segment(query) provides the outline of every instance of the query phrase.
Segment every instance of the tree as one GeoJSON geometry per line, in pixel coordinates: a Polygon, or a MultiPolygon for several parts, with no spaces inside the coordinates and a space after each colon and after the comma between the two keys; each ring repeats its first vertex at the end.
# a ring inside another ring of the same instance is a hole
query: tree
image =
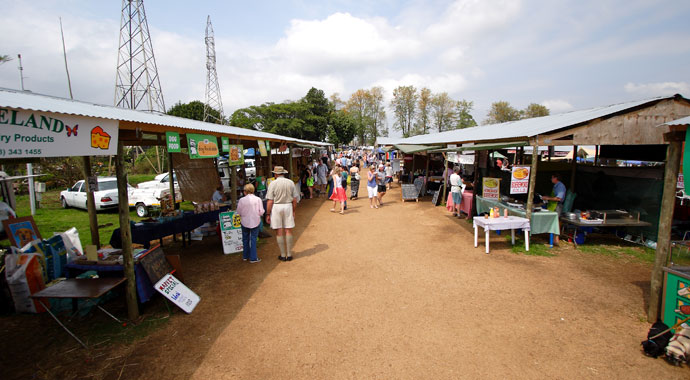
{"type": "Polygon", "coordinates": [[[386,116],[384,102],[383,87],[376,86],[367,92],[366,103],[367,120],[369,121],[370,138],[367,141],[367,145],[373,145],[379,136],[388,136],[388,130],[386,126],[386,116]]]}
{"type": "Polygon", "coordinates": [[[510,121],[519,120],[521,115],[520,111],[514,108],[506,101],[499,101],[493,103],[487,115],[487,119],[484,120],[483,124],[495,124],[502,123],[510,121]]]}
{"type": "Polygon", "coordinates": [[[345,106],[345,103],[340,97],[338,92],[332,94],[329,98],[332,107],[334,111],[342,110],[341,109],[345,106]]]}
{"type": "Polygon", "coordinates": [[[521,118],[524,119],[537,117],[548,116],[550,113],[548,108],[540,104],[530,103],[525,109],[521,111],[521,118]]]}
{"type": "Polygon", "coordinates": [[[341,110],[339,111],[334,111],[331,115],[328,131],[328,141],[336,145],[349,144],[354,139],[356,130],[356,120],[348,113],[341,110]]]}
{"type": "Polygon", "coordinates": [[[418,97],[416,89],[414,86],[398,86],[393,93],[393,98],[391,102],[391,108],[393,109],[395,118],[394,128],[401,131],[404,138],[410,137],[411,136],[418,97]]]}
{"type": "Polygon", "coordinates": [[[473,102],[462,99],[456,103],[456,109],[455,116],[456,118],[454,128],[456,129],[460,129],[477,126],[478,125],[471,114],[471,110],[473,109],[473,102]]]}
{"type": "Polygon", "coordinates": [[[301,101],[307,105],[307,111],[304,116],[304,129],[302,132],[304,136],[312,136],[307,140],[323,141],[326,136],[328,120],[331,110],[330,104],[323,91],[312,87],[301,101]]]}
{"type": "Polygon", "coordinates": [[[365,145],[367,134],[367,127],[368,123],[367,118],[368,114],[367,109],[367,99],[369,95],[367,90],[359,89],[353,93],[343,109],[352,116],[356,120],[355,132],[360,145],[365,145]]]}
{"type": "Polygon", "coordinates": [[[457,102],[450,98],[446,92],[434,95],[431,100],[431,116],[434,126],[439,133],[447,130],[453,129],[453,127],[455,116],[455,107],[457,102]]]}
{"type": "MultiPolygon", "coordinates": [[[[204,103],[200,101],[196,100],[184,104],[179,101],[172,107],[168,110],[167,114],[174,116],[203,121],[204,111],[204,103]]],[[[220,113],[217,109],[210,108],[209,112],[214,118],[220,122],[220,113]]]]}
{"type": "Polygon", "coordinates": [[[420,90],[418,98],[417,105],[416,121],[415,126],[415,134],[427,134],[430,129],[430,122],[432,110],[432,94],[430,89],[425,87],[420,90]]]}
{"type": "Polygon", "coordinates": [[[11,61],[12,58],[10,56],[6,55],[0,55],[0,64],[3,64],[7,62],[11,61]]]}

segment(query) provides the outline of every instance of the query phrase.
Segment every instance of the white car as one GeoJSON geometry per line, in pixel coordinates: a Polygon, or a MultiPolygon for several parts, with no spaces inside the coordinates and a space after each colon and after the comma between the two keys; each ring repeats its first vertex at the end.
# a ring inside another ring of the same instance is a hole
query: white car
{"type": "MultiPolygon", "coordinates": [[[[149,215],[151,209],[156,209],[160,208],[160,203],[161,199],[169,196],[170,192],[169,188],[162,189],[160,188],[137,188],[132,190],[128,193],[129,207],[135,207],[137,215],[140,217],[145,217],[149,215]]],[[[182,200],[182,195],[177,187],[175,190],[175,201],[179,204],[182,200]]]]}
{"type": "MultiPolygon", "coordinates": [[[[148,181],[140,183],[137,186],[138,189],[169,189],[169,174],[168,172],[157,175],[152,181],[148,181]]],[[[176,174],[173,170],[173,176],[174,184],[176,191],[180,189],[176,178],[176,174]]]]}
{"type": "MultiPolygon", "coordinates": [[[[98,177],[98,191],[94,192],[96,211],[107,209],[118,208],[118,202],[117,179],[114,177],[98,177]]],[[[86,185],[84,180],[80,180],[74,184],[71,188],[65,190],[60,193],[60,200],[63,208],[75,207],[76,208],[87,209],[87,198],[86,185]]],[[[133,188],[128,184],[128,190],[130,193],[133,188]]]]}

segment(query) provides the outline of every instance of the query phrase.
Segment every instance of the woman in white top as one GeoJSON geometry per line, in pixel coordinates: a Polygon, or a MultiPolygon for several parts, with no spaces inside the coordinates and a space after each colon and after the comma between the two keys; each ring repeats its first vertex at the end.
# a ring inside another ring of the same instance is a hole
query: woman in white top
{"type": "Polygon", "coordinates": [[[453,216],[460,216],[461,205],[462,199],[462,179],[460,175],[460,171],[461,171],[459,166],[455,166],[449,180],[451,186],[451,190],[452,198],[454,205],[454,209],[453,216]]]}

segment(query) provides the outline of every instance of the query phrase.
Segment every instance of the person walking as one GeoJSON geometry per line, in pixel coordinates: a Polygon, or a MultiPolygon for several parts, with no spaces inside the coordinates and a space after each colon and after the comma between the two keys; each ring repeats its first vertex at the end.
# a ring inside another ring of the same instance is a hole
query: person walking
{"type": "Polygon", "coordinates": [[[390,162],[386,162],[385,169],[385,180],[387,187],[387,189],[390,189],[392,185],[393,179],[393,169],[390,162]]]}
{"type": "Polygon", "coordinates": [[[306,181],[307,187],[309,191],[309,198],[312,199],[314,195],[313,196],[313,191],[315,183],[315,179],[313,174],[311,168],[307,168],[307,176],[306,181]]]}
{"type": "Polygon", "coordinates": [[[378,205],[381,206],[383,205],[382,201],[382,197],[385,195],[386,191],[386,177],[383,164],[380,164],[378,168],[378,172],[376,172],[377,189],[378,205]]]}
{"type": "Polygon", "coordinates": [[[370,208],[378,208],[378,199],[376,194],[377,190],[376,175],[374,165],[370,165],[367,174],[367,189],[368,197],[370,201],[370,208]]]}
{"type": "Polygon", "coordinates": [[[261,261],[257,255],[257,240],[260,227],[261,218],[265,212],[262,200],[254,195],[255,187],[251,184],[244,185],[244,196],[238,202],[236,212],[241,218],[241,223],[243,246],[243,260],[252,263],[257,263],[261,261]]]}
{"type": "Polygon", "coordinates": [[[316,185],[319,192],[319,196],[325,196],[326,192],[327,178],[328,171],[328,167],[326,164],[326,159],[322,159],[320,163],[317,165],[316,172],[316,185]]]}
{"type": "Polygon", "coordinates": [[[358,192],[360,183],[359,164],[360,166],[359,160],[356,160],[354,164],[350,169],[350,177],[351,193],[350,200],[357,200],[358,196],[358,192]]]}
{"type": "Polygon", "coordinates": [[[340,165],[336,165],[333,170],[331,174],[334,186],[334,190],[330,198],[330,199],[334,201],[333,206],[330,211],[335,212],[336,211],[335,207],[338,202],[340,203],[340,214],[344,214],[345,202],[347,198],[345,189],[343,185],[342,167],[340,165]]]}
{"type": "Polygon", "coordinates": [[[449,182],[451,186],[451,190],[453,205],[453,216],[461,216],[461,212],[462,192],[462,178],[460,174],[461,171],[459,166],[455,166],[449,182]]]}
{"type": "Polygon", "coordinates": [[[295,225],[295,211],[297,203],[298,194],[293,182],[289,179],[283,176],[288,173],[282,166],[276,166],[272,172],[276,179],[269,185],[266,196],[267,200],[266,221],[270,224],[271,228],[277,231],[277,241],[280,251],[279,259],[282,261],[292,261],[292,255],[291,249],[293,242],[292,230],[295,225]]]}

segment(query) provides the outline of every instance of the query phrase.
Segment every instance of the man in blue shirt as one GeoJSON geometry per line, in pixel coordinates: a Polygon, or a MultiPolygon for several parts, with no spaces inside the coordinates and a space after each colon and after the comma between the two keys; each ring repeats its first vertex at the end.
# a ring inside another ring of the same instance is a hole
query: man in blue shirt
{"type": "Polygon", "coordinates": [[[542,199],[548,201],[549,201],[547,208],[551,211],[556,211],[560,216],[566,195],[566,188],[564,184],[560,181],[560,175],[556,173],[551,176],[551,180],[554,185],[552,191],[551,196],[543,196],[542,199]]]}

